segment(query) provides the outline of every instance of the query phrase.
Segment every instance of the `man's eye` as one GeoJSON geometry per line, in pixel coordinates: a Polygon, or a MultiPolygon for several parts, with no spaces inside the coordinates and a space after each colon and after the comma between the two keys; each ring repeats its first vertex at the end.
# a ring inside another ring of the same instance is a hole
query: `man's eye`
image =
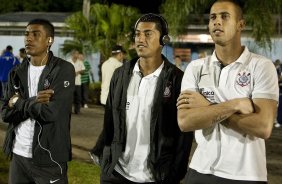
{"type": "Polygon", "coordinates": [[[147,37],[149,37],[153,34],[150,32],[146,32],[145,35],[147,37]]]}
{"type": "Polygon", "coordinates": [[[216,18],[216,16],[215,15],[211,15],[210,18],[210,20],[215,20],[216,18]]]}
{"type": "Polygon", "coordinates": [[[230,16],[227,14],[222,14],[221,18],[222,16],[222,19],[226,19],[230,16]]]}

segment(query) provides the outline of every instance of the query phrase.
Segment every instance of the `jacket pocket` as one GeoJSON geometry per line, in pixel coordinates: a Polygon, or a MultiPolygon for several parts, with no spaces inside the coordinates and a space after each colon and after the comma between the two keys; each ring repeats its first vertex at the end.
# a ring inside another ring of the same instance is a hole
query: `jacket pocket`
{"type": "Polygon", "coordinates": [[[13,142],[15,138],[14,128],[12,124],[9,124],[9,125],[6,132],[5,140],[3,146],[3,151],[7,156],[11,156],[13,144],[13,142]]]}
{"type": "Polygon", "coordinates": [[[111,167],[112,159],[111,154],[112,156],[111,151],[111,147],[109,146],[105,146],[103,150],[103,154],[101,164],[101,168],[104,173],[109,173],[110,167],[111,167]]]}

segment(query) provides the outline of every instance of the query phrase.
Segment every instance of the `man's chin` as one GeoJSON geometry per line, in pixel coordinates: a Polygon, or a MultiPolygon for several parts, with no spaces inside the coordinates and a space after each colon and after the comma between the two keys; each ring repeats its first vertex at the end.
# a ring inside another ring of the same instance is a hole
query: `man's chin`
{"type": "Polygon", "coordinates": [[[146,55],[142,52],[137,52],[137,55],[140,57],[144,57],[146,55]]]}

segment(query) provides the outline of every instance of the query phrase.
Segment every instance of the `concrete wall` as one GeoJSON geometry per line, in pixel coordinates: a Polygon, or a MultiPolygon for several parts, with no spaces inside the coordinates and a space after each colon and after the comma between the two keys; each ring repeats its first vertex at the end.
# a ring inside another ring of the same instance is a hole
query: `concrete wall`
{"type": "Polygon", "coordinates": [[[246,45],[249,49],[250,51],[263,55],[267,57],[273,61],[277,60],[275,59],[280,59],[281,62],[282,60],[282,38],[273,38],[272,41],[272,49],[271,51],[267,49],[262,49],[257,46],[254,42],[252,38],[243,38],[242,40],[242,44],[246,45]]]}
{"type": "MultiPolygon", "coordinates": [[[[0,49],[1,51],[5,49],[7,45],[11,45],[13,48],[13,52],[16,57],[19,53],[19,49],[23,47],[24,47],[24,36],[0,36],[0,49]]],[[[54,42],[51,48],[55,56],[62,56],[62,55],[59,50],[60,46],[61,45],[65,42],[63,41],[70,38],[66,37],[55,37],[54,40],[54,42]]]]}
{"type": "MultiPolygon", "coordinates": [[[[24,47],[24,36],[0,36],[0,52],[6,48],[8,46],[6,45],[11,45],[13,48],[13,54],[16,56],[20,55],[19,54],[19,49],[24,47]]],[[[55,56],[62,58],[66,60],[70,57],[68,56],[64,56],[60,50],[60,49],[62,46],[62,45],[66,39],[72,39],[69,37],[55,37],[54,40],[54,42],[51,48],[51,50],[55,56]]],[[[100,60],[100,55],[96,53],[91,54],[93,55],[87,56],[86,55],[86,59],[90,62],[92,68],[92,72],[94,76],[95,81],[98,81],[99,79],[98,72],[98,68],[100,60]]]]}

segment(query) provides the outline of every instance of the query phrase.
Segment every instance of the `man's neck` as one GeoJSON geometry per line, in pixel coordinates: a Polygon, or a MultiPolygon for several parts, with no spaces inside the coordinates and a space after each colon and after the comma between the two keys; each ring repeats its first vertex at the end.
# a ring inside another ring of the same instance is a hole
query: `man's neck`
{"type": "Polygon", "coordinates": [[[240,45],[236,47],[232,46],[224,46],[216,45],[215,48],[216,55],[220,62],[225,66],[230,64],[236,61],[241,55],[244,50],[244,47],[240,45]]]}
{"type": "Polygon", "coordinates": [[[32,65],[37,66],[41,66],[46,65],[48,58],[48,53],[43,54],[45,55],[37,56],[33,56],[31,57],[31,61],[30,61],[32,65]]]}
{"type": "Polygon", "coordinates": [[[152,73],[161,65],[163,61],[161,55],[159,57],[155,57],[147,58],[140,57],[138,61],[139,66],[141,73],[142,71],[143,76],[146,76],[152,73]]]}

